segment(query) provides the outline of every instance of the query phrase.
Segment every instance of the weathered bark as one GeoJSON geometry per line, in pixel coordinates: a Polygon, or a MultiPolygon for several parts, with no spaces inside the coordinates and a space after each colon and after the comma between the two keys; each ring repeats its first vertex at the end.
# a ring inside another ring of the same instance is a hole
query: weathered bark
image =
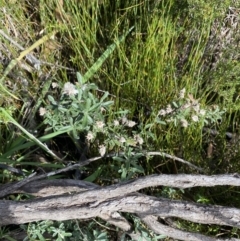
{"type": "MultiPolygon", "coordinates": [[[[183,240],[222,240],[208,237],[203,235],[186,232],[162,224],[157,221],[157,218],[176,217],[198,223],[225,225],[240,228],[240,209],[213,205],[205,205],[188,202],[158,198],[137,193],[138,190],[148,187],[155,186],[168,186],[180,188],[186,188],[200,186],[210,186],[225,185],[240,186],[240,179],[237,173],[232,175],[217,175],[213,176],[197,175],[153,175],[105,187],[100,187],[91,183],[75,180],[46,180],[30,182],[24,185],[17,190],[12,191],[21,193],[23,192],[30,193],[41,197],[34,199],[20,202],[4,200],[0,200],[0,210],[1,216],[0,221],[0,225],[17,224],[48,219],[57,220],[82,219],[99,217],[119,227],[131,235],[131,225],[117,212],[122,212],[133,213],[139,216],[153,231],[160,230],[156,233],[166,234],[171,237],[183,240]],[[173,231],[169,232],[170,228],[173,231]]],[[[4,185],[2,185],[0,190],[4,190],[4,185]]],[[[230,240],[239,240],[237,239],[227,239],[230,240]]]]}
{"type": "MultiPolygon", "coordinates": [[[[96,157],[88,159],[79,163],[69,166],[47,173],[37,176],[35,176],[36,173],[31,174],[29,177],[25,178],[19,182],[15,183],[11,185],[8,184],[0,186],[0,198],[12,193],[16,190],[20,188],[24,185],[31,182],[40,180],[61,173],[76,169],[80,167],[85,166],[92,162],[93,162],[102,158],[101,155],[100,157],[96,157]]],[[[145,154],[149,156],[159,155],[165,157],[178,161],[190,166],[192,168],[194,168],[202,173],[203,169],[198,167],[197,167],[189,162],[175,156],[173,156],[163,152],[146,152],[145,154]]],[[[116,155],[114,154],[109,154],[105,156],[108,157],[112,157],[116,155]]],[[[125,153],[119,153],[119,155],[123,155],[125,153]]]]}
{"type": "Polygon", "coordinates": [[[239,209],[213,205],[206,205],[191,203],[185,201],[181,201],[165,199],[142,195],[142,194],[135,193],[127,195],[109,199],[106,197],[104,201],[99,201],[97,196],[95,196],[95,200],[83,203],[79,194],[78,193],[76,199],[76,194],[70,195],[53,196],[48,198],[41,198],[24,202],[6,201],[0,201],[0,209],[1,217],[0,224],[17,224],[42,220],[48,219],[57,220],[82,219],[92,218],[105,213],[121,212],[136,213],[144,215],[153,215],[163,217],[177,217],[194,222],[206,224],[212,224],[227,225],[240,228],[240,211],[239,209]]]}
{"type": "MultiPolygon", "coordinates": [[[[35,181],[36,181],[61,173],[76,169],[80,167],[88,165],[88,164],[97,160],[101,159],[101,157],[94,157],[73,165],[60,169],[47,173],[39,175],[40,176],[36,176],[35,177],[36,173],[34,173],[20,181],[11,185],[8,184],[0,186],[0,198],[12,193],[16,190],[20,188],[28,183],[35,181]]],[[[110,157],[113,155],[107,155],[110,157]]]]}
{"type": "MultiPolygon", "coordinates": [[[[38,197],[46,197],[58,195],[66,193],[79,193],[84,191],[91,190],[95,188],[99,188],[99,186],[95,184],[88,182],[70,179],[54,179],[52,180],[42,180],[31,182],[26,185],[25,185],[14,191],[12,192],[15,193],[26,193],[31,194],[38,197]]],[[[8,183],[7,186],[9,186],[8,183]]]]}
{"type": "Polygon", "coordinates": [[[151,230],[158,234],[163,234],[167,236],[169,236],[170,233],[171,235],[171,237],[176,239],[178,240],[182,240],[201,241],[223,241],[221,240],[230,241],[236,241],[240,239],[230,238],[232,239],[217,239],[203,235],[197,233],[189,232],[178,230],[175,228],[170,227],[162,224],[157,221],[157,217],[153,216],[147,216],[141,215],[139,216],[142,220],[142,221],[146,223],[151,230]]]}
{"type": "MultiPolygon", "coordinates": [[[[184,174],[174,175],[153,175],[147,176],[117,184],[102,188],[94,188],[94,190],[78,194],[81,196],[82,203],[88,202],[98,196],[99,200],[109,198],[121,196],[135,192],[145,188],[156,186],[165,186],[177,188],[188,188],[201,186],[210,187],[222,185],[240,186],[240,175],[236,173],[237,174],[205,176],[207,175],[188,175],[184,174]]],[[[76,186],[82,190],[82,188],[93,189],[94,186],[97,187],[96,185],[86,182],[73,180],[59,179],[55,180],[37,181],[28,183],[18,188],[13,190],[13,192],[26,192],[31,193],[31,192],[36,194],[40,190],[45,191],[42,189],[52,188],[50,191],[48,196],[54,195],[56,189],[62,189],[62,193],[66,193],[66,185],[68,190],[67,192],[78,191],[73,188],[76,186]]],[[[2,189],[4,192],[5,186],[9,188],[10,184],[0,186],[0,196],[2,189]]]]}

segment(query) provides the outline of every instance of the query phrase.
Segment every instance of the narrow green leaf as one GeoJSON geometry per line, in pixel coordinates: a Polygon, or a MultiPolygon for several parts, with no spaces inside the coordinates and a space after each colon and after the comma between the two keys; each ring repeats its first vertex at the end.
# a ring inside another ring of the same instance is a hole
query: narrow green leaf
{"type": "Polygon", "coordinates": [[[102,171],[101,167],[99,167],[95,172],[83,180],[85,181],[92,182],[96,180],[98,178],[102,171]]]}
{"type": "Polygon", "coordinates": [[[173,101],[174,102],[172,102],[175,108],[179,108],[178,107],[177,103],[173,101]]]}
{"type": "Polygon", "coordinates": [[[89,97],[86,101],[85,112],[88,112],[91,106],[91,100],[89,97]]]}
{"type": "Polygon", "coordinates": [[[82,127],[85,128],[88,124],[88,114],[85,114],[83,118],[82,119],[82,127]]]}
{"type": "Polygon", "coordinates": [[[106,107],[113,104],[115,102],[111,101],[108,101],[101,104],[102,107],[106,107]]]}
{"type": "Polygon", "coordinates": [[[108,97],[109,93],[109,92],[106,91],[102,97],[101,96],[100,102],[102,102],[108,97]]]}
{"type": "Polygon", "coordinates": [[[48,99],[53,105],[57,105],[57,103],[51,95],[48,95],[48,99]]]}
{"type": "Polygon", "coordinates": [[[24,128],[16,121],[15,120],[12,116],[9,115],[7,111],[3,108],[0,108],[0,109],[5,116],[7,117],[10,122],[11,122],[21,130],[29,139],[41,148],[50,155],[54,158],[60,161],[61,161],[61,158],[60,158],[52,152],[49,148],[33,135],[30,133],[24,128]]]}
{"type": "Polygon", "coordinates": [[[82,75],[81,76],[80,72],[77,72],[76,75],[77,75],[77,79],[80,84],[81,85],[82,85],[86,82],[82,75]]]}
{"type": "Polygon", "coordinates": [[[119,43],[121,43],[125,38],[132,30],[135,27],[132,27],[123,35],[114,43],[110,45],[107,49],[101,56],[89,69],[83,77],[85,82],[91,78],[98,70],[109,56],[115,49],[119,43]]]}

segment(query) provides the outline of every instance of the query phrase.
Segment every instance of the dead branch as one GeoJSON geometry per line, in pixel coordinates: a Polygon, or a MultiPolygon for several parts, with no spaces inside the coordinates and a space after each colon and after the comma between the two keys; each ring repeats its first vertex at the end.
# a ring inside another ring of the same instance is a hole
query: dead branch
{"type": "Polygon", "coordinates": [[[14,193],[25,193],[33,195],[39,197],[47,197],[56,195],[60,195],[66,193],[79,193],[84,191],[91,190],[95,188],[99,188],[99,186],[93,183],[87,182],[82,180],[64,179],[54,179],[52,180],[42,180],[31,182],[21,187],[13,192],[14,193]]]}
{"type": "Polygon", "coordinates": [[[139,216],[144,223],[147,224],[148,227],[156,233],[159,234],[163,234],[167,236],[169,236],[170,233],[172,238],[179,240],[183,240],[200,241],[239,241],[239,239],[232,238],[230,239],[221,239],[217,238],[217,239],[203,235],[198,233],[188,232],[180,230],[164,225],[157,221],[157,217],[151,215],[146,216],[142,215],[139,215],[139,216]]]}
{"type": "MultiPolygon", "coordinates": [[[[171,237],[183,240],[222,240],[212,238],[199,234],[184,232],[175,228],[163,225],[157,221],[156,217],[164,218],[171,217],[176,217],[197,223],[225,225],[240,228],[240,209],[211,205],[205,205],[181,201],[158,198],[137,193],[135,192],[141,189],[153,186],[168,186],[180,188],[186,188],[200,186],[209,186],[225,185],[240,186],[240,179],[238,174],[232,174],[230,175],[217,175],[213,176],[199,175],[152,175],[105,187],[100,187],[94,184],[78,180],[68,180],[64,179],[56,180],[45,180],[28,182],[13,191],[21,193],[26,192],[38,196],[42,196],[42,198],[19,202],[4,200],[0,200],[0,212],[1,214],[0,225],[17,224],[49,219],[56,220],[85,219],[99,217],[120,228],[131,235],[140,235],[134,234],[131,230],[131,226],[126,219],[119,214],[119,212],[124,212],[136,214],[154,231],[161,230],[156,233],[166,234],[171,237]]],[[[237,239],[227,239],[230,240],[239,240],[237,239]]]]}
{"type": "MultiPolygon", "coordinates": [[[[46,178],[61,173],[76,169],[83,166],[87,165],[92,162],[93,162],[102,158],[103,157],[94,157],[73,165],[60,169],[47,173],[36,176],[35,177],[35,173],[34,173],[29,176],[18,182],[13,184],[14,185],[9,184],[5,184],[0,186],[0,198],[1,198],[9,194],[13,193],[24,185],[28,183],[46,178]]],[[[112,156],[111,154],[110,156],[112,156]]]]}
{"type": "Polygon", "coordinates": [[[176,161],[180,162],[187,165],[192,168],[198,170],[200,172],[204,172],[204,169],[196,166],[193,164],[183,159],[169,154],[164,152],[147,152],[146,155],[153,156],[160,156],[168,158],[173,160],[176,161]]]}
{"type": "MultiPolygon", "coordinates": [[[[102,188],[100,190],[95,188],[84,193],[76,194],[76,199],[81,198],[83,204],[92,200],[97,196],[99,197],[99,201],[124,195],[128,194],[133,193],[142,189],[155,186],[165,186],[184,189],[185,188],[197,187],[201,186],[210,187],[222,185],[240,186],[240,175],[236,173],[237,174],[211,175],[213,176],[201,175],[189,175],[185,174],[173,175],[167,175],[163,174],[159,175],[153,175],[147,176],[132,180],[117,184],[102,188]],[[80,195],[81,197],[77,196],[80,195]]],[[[62,192],[61,190],[60,193],[66,193],[66,189],[65,187],[69,188],[67,192],[76,191],[77,189],[72,188],[77,186],[83,188],[85,184],[85,188],[94,187],[98,187],[93,184],[79,180],[73,180],[62,179],[56,180],[37,181],[29,183],[23,185],[17,189],[20,192],[35,193],[36,196],[40,188],[43,193],[48,186],[58,187],[58,189],[62,188],[62,192]]],[[[2,185],[0,191],[0,196],[2,196],[1,193],[4,188],[10,184],[5,185],[2,185]]],[[[50,195],[54,195],[54,191],[48,194],[50,195]]],[[[34,179],[37,180],[38,176],[34,177],[34,179]]],[[[12,192],[12,193],[16,192],[16,189],[12,192]]]]}
{"type": "MultiPolygon", "coordinates": [[[[99,157],[97,157],[91,158],[76,164],[60,169],[45,174],[39,175],[34,177],[34,173],[28,177],[25,178],[19,182],[12,185],[7,184],[3,185],[0,186],[0,198],[1,198],[9,194],[13,193],[18,189],[24,185],[28,183],[46,178],[61,173],[76,169],[80,167],[85,166],[92,162],[93,162],[102,158],[100,155],[99,157]]],[[[167,157],[186,164],[200,171],[202,171],[202,169],[197,167],[190,163],[184,160],[174,156],[169,155],[165,153],[157,152],[147,152],[146,155],[158,155],[165,156],[167,157]]],[[[109,154],[104,157],[111,157],[115,156],[115,154],[109,154]]],[[[226,185],[228,184],[223,184],[226,185]]]]}
{"type": "MultiPolygon", "coordinates": [[[[95,201],[91,201],[87,203],[82,203],[80,198],[76,201],[72,202],[75,198],[76,194],[68,195],[64,195],[65,201],[65,206],[60,200],[63,196],[54,196],[47,198],[41,198],[23,202],[7,201],[0,201],[0,210],[1,216],[0,225],[17,224],[42,220],[46,220],[50,218],[53,220],[86,219],[86,218],[103,217],[104,213],[110,216],[103,218],[107,220],[108,218],[117,220],[116,212],[123,212],[134,213],[141,216],[141,217],[151,215],[162,217],[176,217],[198,223],[226,225],[240,228],[240,209],[211,205],[203,205],[181,201],[177,201],[153,197],[136,193],[122,197],[108,199],[102,202],[98,202],[98,196],[95,197],[95,201]]],[[[182,239],[185,240],[193,240],[191,239],[182,239]]]]}

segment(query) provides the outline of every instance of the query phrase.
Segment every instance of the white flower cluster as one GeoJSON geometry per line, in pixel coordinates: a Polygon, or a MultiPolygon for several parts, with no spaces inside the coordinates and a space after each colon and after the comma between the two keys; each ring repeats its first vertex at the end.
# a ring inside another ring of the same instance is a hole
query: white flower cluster
{"type": "Polygon", "coordinates": [[[101,156],[102,157],[105,155],[106,151],[106,146],[104,145],[100,145],[99,148],[99,153],[101,156]]]}
{"type": "Polygon", "coordinates": [[[144,142],[142,137],[138,134],[135,134],[133,137],[132,139],[132,137],[127,139],[125,137],[121,136],[122,137],[115,136],[115,137],[121,144],[126,143],[128,144],[126,145],[137,146],[139,143],[140,147],[143,143],[144,142]]]}
{"type": "Polygon", "coordinates": [[[46,108],[40,107],[39,110],[39,114],[40,116],[44,116],[47,112],[46,108]]]}
{"type": "Polygon", "coordinates": [[[63,94],[65,94],[69,96],[74,95],[78,93],[78,90],[77,90],[75,85],[69,82],[68,82],[64,84],[63,90],[63,94]]]}
{"type": "MultiPolygon", "coordinates": [[[[127,118],[126,114],[128,111],[121,112],[121,117],[118,112],[118,117],[107,123],[109,115],[109,107],[113,101],[102,102],[108,95],[107,93],[100,99],[90,91],[98,88],[94,84],[85,82],[78,79],[79,82],[74,83],[66,82],[62,88],[60,101],[55,101],[54,97],[50,95],[48,96],[49,104],[46,108],[42,107],[39,108],[39,115],[44,117],[44,123],[51,126],[55,132],[65,126],[71,125],[72,129],[68,134],[75,139],[80,135],[84,133],[87,144],[90,148],[91,145],[97,148],[100,155],[104,157],[109,150],[116,148],[123,151],[130,147],[142,146],[144,142],[140,134],[137,134],[137,130],[132,130],[132,127],[137,126],[136,122],[127,118]],[[85,101],[87,107],[85,108],[85,101]]],[[[52,82],[52,89],[59,88],[58,82],[52,82]]]]}
{"type": "MultiPolygon", "coordinates": [[[[142,146],[144,142],[142,137],[138,134],[135,134],[131,137],[127,135],[121,135],[119,136],[115,135],[115,139],[119,142],[121,147],[128,146],[135,146],[139,145],[142,146]]],[[[94,141],[97,137],[97,133],[101,132],[106,134],[106,135],[110,134],[108,132],[108,126],[102,121],[96,121],[92,130],[92,131],[89,130],[86,135],[86,139],[89,145],[90,144],[94,142],[94,141]]],[[[137,123],[131,120],[128,120],[126,116],[122,117],[123,118],[113,120],[112,124],[110,124],[113,128],[122,126],[123,127],[127,127],[131,128],[137,124],[137,123]]],[[[98,150],[99,154],[103,157],[106,154],[107,150],[107,145],[105,142],[101,144],[98,144],[98,150]]]]}
{"type": "Polygon", "coordinates": [[[102,130],[104,128],[105,124],[103,121],[96,121],[96,125],[97,129],[98,129],[102,130]]]}
{"type": "Polygon", "coordinates": [[[88,132],[88,135],[87,133],[86,138],[88,142],[92,142],[94,139],[94,134],[92,132],[88,132]]]}
{"type": "Polygon", "coordinates": [[[177,119],[180,122],[181,126],[185,128],[189,126],[189,121],[187,120],[190,114],[192,122],[199,122],[200,119],[206,114],[206,110],[200,108],[200,104],[198,100],[194,99],[192,95],[188,93],[188,97],[185,97],[185,95],[186,91],[184,87],[179,93],[180,104],[176,104],[175,101],[173,106],[169,104],[165,109],[161,109],[158,113],[158,116],[164,116],[172,114],[168,120],[167,118],[167,122],[173,122],[174,120],[175,124],[177,119]]]}
{"type": "Polygon", "coordinates": [[[121,120],[121,121],[123,125],[131,128],[132,127],[136,125],[137,123],[133,121],[129,120],[125,117],[124,116],[121,120]]]}

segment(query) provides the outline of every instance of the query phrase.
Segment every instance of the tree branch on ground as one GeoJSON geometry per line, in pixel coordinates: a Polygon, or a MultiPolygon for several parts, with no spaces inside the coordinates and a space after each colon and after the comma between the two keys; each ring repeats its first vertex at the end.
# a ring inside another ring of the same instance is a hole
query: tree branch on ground
{"type": "MultiPolygon", "coordinates": [[[[120,228],[131,236],[140,236],[132,231],[132,225],[119,213],[131,213],[138,216],[150,229],[157,233],[181,240],[240,240],[240,239],[219,239],[185,231],[180,230],[175,227],[163,225],[160,221],[169,217],[173,217],[197,223],[206,224],[213,224],[224,225],[232,227],[240,228],[240,209],[214,205],[206,205],[185,201],[173,200],[140,194],[136,192],[142,189],[155,186],[165,186],[179,188],[187,188],[203,186],[208,187],[223,185],[240,186],[240,179],[238,174],[206,176],[207,175],[152,175],[104,187],[101,187],[91,183],[79,180],[55,179],[57,180],[36,180],[25,184],[17,189],[13,189],[13,193],[28,193],[40,198],[19,202],[7,200],[0,200],[0,210],[1,216],[0,225],[18,224],[49,219],[50,216],[52,220],[89,219],[99,217],[108,222],[120,228]]],[[[3,195],[4,189],[2,184],[0,191],[0,195],[3,195]]],[[[6,184],[10,190],[11,184],[6,184]]],[[[16,188],[16,183],[13,184],[16,188]]]]}

